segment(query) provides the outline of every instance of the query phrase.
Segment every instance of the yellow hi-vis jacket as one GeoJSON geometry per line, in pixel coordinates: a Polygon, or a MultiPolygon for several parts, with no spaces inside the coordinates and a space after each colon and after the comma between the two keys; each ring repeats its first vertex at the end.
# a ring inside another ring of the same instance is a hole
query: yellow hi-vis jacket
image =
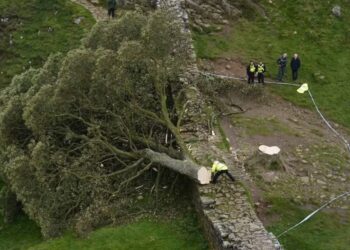
{"type": "Polygon", "coordinates": [[[263,73],[265,71],[264,64],[259,64],[258,67],[258,73],[263,73]]]}
{"type": "Polygon", "coordinates": [[[252,65],[251,63],[249,70],[250,68],[250,72],[253,73],[256,71],[256,68],[254,64],[252,65]]]}
{"type": "Polygon", "coordinates": [[[212,166],[212,170],[211,168],[212,173],[214,173],[214,174],[219,171],[228,170],[228,167],[224,164],[217,161],[215,161],[212,166]]]}

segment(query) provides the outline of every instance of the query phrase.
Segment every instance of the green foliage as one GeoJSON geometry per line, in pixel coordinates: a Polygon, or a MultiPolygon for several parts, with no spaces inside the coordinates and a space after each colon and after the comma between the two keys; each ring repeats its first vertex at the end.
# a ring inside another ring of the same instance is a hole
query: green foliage
{"type": "Polygon", "coordinates": [[[65,56],[58,54],[51,56],[42,68],[36,70],[32,69],[14,78],[9,86],[0,93],[1,110],[0,115],[1,174],[5,176],[7,183],[23,205],[23,209],[40,227],[45,237],[56,236],[69,226],[82,233],[109,222],[122,214],[126,204],[125,197],[132,198],[133,184],[144,183],[143,173],[147,172],[152,163],[148,160],[143,159],[142,150],[149,147],[158,150],[171,150],[171,145],[165,145],[164,139],[168,129],[176,133],[170,119],[167,102],[169,88],[175,93],[181,89],[178,77],[186,66],[189,51],[187,34],[182,33],[180,24],[176,23],[169,12],[156,12],[149,17],[134,12],[123,16],[120,20],[96,25],[84,42],[85,46],[71,51],[65,56]]]}
{"type": "MultiPolygon", "coordinates": [[[[250,59],[263,60],[267,66],[267,76],[273,78],[277,76],[277,69],[276,60],[281,53],[288,52],[290,60],[293,53],[298,53],[302,61],[302,66],[300,72],[300,82],[308,82],[311,89],[321,109],[329,117],[345,126],[349,126],[350,122],[348,95],[350,95],[350,88],[347,82],[350,71],[348,67],[350,49],[349,45],[350,16],[346,14],[350,11],[348,1],[344,0],[338,1],[316,1],[312,0],[282,1],[275,1],[271,2],[264,0],[260,3],[265,7],[268,18],[243,19],[236,22],[223,32],[216,34],[204,34],[198,33],[194,35],[196,51],[200,58],[215,58],[222,57],[245,58],[243,64],[248,63],[250,59]],[[343,17],[337,18],[331,14],[331,8],[338,3],[342,8],[343,17]]],[[[313,108],[308,96],[297,94],[294,88],[277,86],[274,90],[290,101],[305,107],[313,108]]],[[[292,81],[289,64],[287,70],[287,81],[292,81]]]]}
{"type": "Polygon", "coordinates": [[[11,1],[5,0],[0,0],[0,17],[10,17],[7,23],[0,23],[0,87],[3,88],[9,84],[14,75],[18,74],[31,67],[35,67],[42,66],[48,56],[52,53],[60,51],[65,52],[78,46],[80,40],[86,32],[90,29],[94,22],[90,13],[82,7],[67,0],[15,0],[11,1]],[[78,17],[83,17],[82,22],[78,25],[74,23],[74,19],[78,17]],[[9,47],[11,35],[12,37],[13,45],[9,47]],[[48,31],[51,27],[52,32],[48,31]]]}

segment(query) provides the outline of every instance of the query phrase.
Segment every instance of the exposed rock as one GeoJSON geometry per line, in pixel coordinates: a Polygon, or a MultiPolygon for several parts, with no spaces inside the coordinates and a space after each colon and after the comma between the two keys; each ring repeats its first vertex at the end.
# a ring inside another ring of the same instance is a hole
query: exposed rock
{"type": "Polygon", "coordinates": [[[79,18],[75,18],[73,22],[78,25],[84,20],[84,17],[77,17],[79,18]]]}
{"type": "Polygon", "coordinates": [[[328,184],[327,183],[323,181],[318,179],[317,181],[316,179],[317,184],[324,185],[328,184]]]}
{"type": "Polygon", "coordinates": [[[279,178],[276,174],[276,173],[272,171],[270,172],[262,173],[262,175],[261,175],[264,181],[270,183],[276,182],[279,178]]]}
{"type": "Polygon", "coordinates": [[[300,177],[301,182],[305,184],[309,184],[310,182],[310,181],[309,177],[305,176],[304,177],[300,177]]]}
{"type": "Polygon", "coordinates": [[[202,196],[200,197],[203,208],[212,208],[214,207],[216,202],[215,201],[215,200],[209,197],[205,196],[202,196]]]}
{"type": "Polygon", "coordinates": [[[335,5],[332,9],[332,14],[337,17],[341,17],[341,7],[339,5],[335,5]]]}

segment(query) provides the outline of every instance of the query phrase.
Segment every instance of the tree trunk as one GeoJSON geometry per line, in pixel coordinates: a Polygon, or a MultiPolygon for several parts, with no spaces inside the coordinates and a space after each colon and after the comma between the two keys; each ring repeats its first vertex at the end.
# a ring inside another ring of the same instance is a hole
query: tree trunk
{"type": "Polygon", "coordinates": [[[211,175],[210,171],[206,168],[198,165],[190,160],[178,160],[174,159],[163,153],[159,153],[151,150],[147,148],[144,152],[146,157],[154,163],[160,164],[160,165],[168,168],[179,173],[187,176],[193,180],[201,184],[210,184],[211,175]]]}

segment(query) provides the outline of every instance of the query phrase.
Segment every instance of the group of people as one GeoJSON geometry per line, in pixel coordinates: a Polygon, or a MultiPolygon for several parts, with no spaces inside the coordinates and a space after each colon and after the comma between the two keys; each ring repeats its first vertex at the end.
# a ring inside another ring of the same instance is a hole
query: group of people
{"type": "Polygon", "coordinates": [[[250,61],[250,63],[247,67],[247,71],[248,81],[249,85],[251,82],[253,85],[256,75],[258,78],[258,82],[264,84],[264,75],[266,71],[266,67],[264,63],[262,62],[261,62],[258,64],[256,64],[252,61],[250,61]]]}
{"type": "MultiPolygon", "coordinates": [[[[258,83],[260,83],[264,84],[264,80],[265,76],[266,68],[265,64],[262,62],[257,63],[259,64],[254,63],[254,61],[250,61],[249,65],[247,67],[247,72],[248,84],[253,84],[256,76],[258,79],[258,83]]],[[[277,61],[278,69],[277,80],[282,82],[286,72],[286,68],[288,63],[287,53],[285,53],[279,57],[277,61]]],[[[294,55],[290,63],[292,74],[292,80],[295,81],[298,79],[298,73],[299,69],[301,66],[301,62],[299,57],[298,54],[294,54],[294,55]]]]}

